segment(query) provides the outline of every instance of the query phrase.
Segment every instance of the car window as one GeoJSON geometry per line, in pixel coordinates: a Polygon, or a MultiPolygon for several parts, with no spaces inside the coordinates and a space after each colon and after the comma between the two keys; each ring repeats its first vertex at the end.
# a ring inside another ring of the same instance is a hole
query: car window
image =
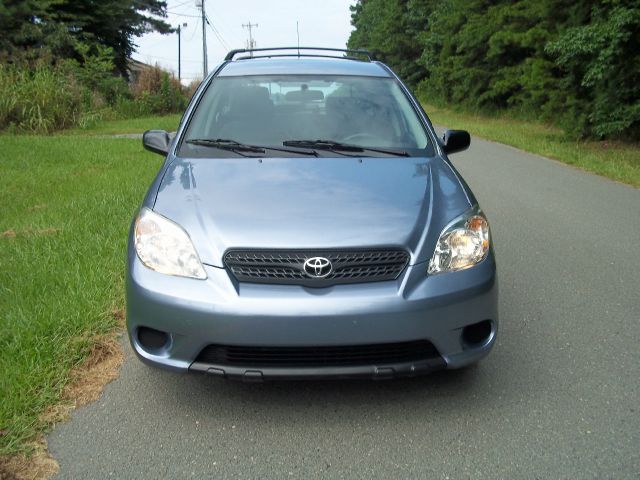
{"type": "Polygon", "coordinates": [[[294,140],[326,140],[364,147],[409,150],[419,150],[422,155],[433,155],[433,149],[418,116],[396,80],[389,78],[346,76],[320,76],[272,75],[267,76],[218,77],[214,79],[195,110],[184,139],[224,139],[236,141],[244,144],[281,147],[284,142],[294,140]]]}

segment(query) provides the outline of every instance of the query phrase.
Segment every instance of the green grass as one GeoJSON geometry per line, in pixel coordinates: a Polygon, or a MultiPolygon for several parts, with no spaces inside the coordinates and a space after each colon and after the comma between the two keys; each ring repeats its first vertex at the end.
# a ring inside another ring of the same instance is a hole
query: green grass
{"type": "Polygon", "coordinates": [[[450,128],[467,130],[473,135],[519,148],[526,151],[548,157],[609,178],[638,187],[640,183],[640,145],[606,141],[601,142],[568,140],[562,130],[539,123],[519,120],[506,117],[497,117],[455,112],[451,110],[425,105],[425,110],[434,124],[450,128]]]}
{"type": "Polygon", "coordinates": [[[61,132],[64,135],[106,135],[136,133],[142,133],[147,130],[154,129],[158,129],[170,131],[174,131],[177,129],[181,116],[180,114],[170,114],[172,115],[146,117],[122,120],[100,121],[86,128],[77,128],[61,132]]]}
{"type": "MultiPolygon", "coordinates": [[[[129,224],[146,190],[162,161],[160,157],[143,151],[139,140],[78,136],[22,136],[0,135],[0,319],[0,455],[16,453],[28,449],[28,441],[48,427],[39,418],[48,406],[58,403],[70,371],[86,357],[96,336],[115,332],[119,321],[112,314],[113,309],[124,305],[125,246],[129,224]]],[[[133,128],[145,128],[139,123],[133,128]]]]}

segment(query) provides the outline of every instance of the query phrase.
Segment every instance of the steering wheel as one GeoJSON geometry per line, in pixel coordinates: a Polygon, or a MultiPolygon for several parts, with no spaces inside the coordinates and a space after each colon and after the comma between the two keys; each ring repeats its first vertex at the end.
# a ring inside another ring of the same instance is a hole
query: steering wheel
{"type": "Polygon", "coordinates": [[[374,142],[379,140],[379,137],[373,134],[361,132],[362,133],[359,133],[353,134],[343,138],[344,143],[351,142],[356,142],[369,140],[373,140],[374,142]]]}

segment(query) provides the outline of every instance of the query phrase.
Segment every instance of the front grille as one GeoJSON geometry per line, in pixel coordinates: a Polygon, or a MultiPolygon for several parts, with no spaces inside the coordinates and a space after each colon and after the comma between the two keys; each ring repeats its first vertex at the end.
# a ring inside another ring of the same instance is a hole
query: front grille
{"type": "Polygon", "coordinates": [[[227,252],[224,258],[225,264],[239,282],[283,284],[322,287],[340,284],[394,280],[398,277],[408,263],[409,256],[406,251],[398,249],[371,249],[369,250],[234,250],[227,252]],[[320,257],[328,260],[331,264],[330,273],[320,278],[310,275],[304,268],[305,262],[315,257],[320,257]]]}
{"type": "Polygon", "coordinates": [[[425,340],[408,342],[364,345],[342,346],[298,347],[231,346],[217,345],[210,345],[203,349],[197,358],[196,362],[223,366],[272,367],[308,367],[374,365],[383,365],[397,363],[414,362],[436,358],[440,355],[431,342],[425,340]]]}

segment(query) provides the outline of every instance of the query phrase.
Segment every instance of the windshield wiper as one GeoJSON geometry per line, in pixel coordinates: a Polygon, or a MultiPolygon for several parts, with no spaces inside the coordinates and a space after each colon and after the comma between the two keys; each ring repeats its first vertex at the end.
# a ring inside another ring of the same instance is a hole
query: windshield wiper
{"type": "Polygon", "coordinates": [[[242,144],[236,141],[227,139],[207,139],[205,138],[201,139],[198,138],[194,139],[190,139],[186,140],[186,143],[202,146],[206,146],[226,150],[241,152],[246,152],[265,153],[264,148],[251,145],[242,144]]]}
{"type": "Polygon", "coordinates": [[[242,154],[242,152],[261,153],[265,153],[266,150],[272,150],[290,153],[305,155],[319,156],[314,150],[309,151],[288,149],[266,146],[262,146],[243,144],[234,140],[226,139],[208,139],[204,138],[200,139],[196,138],[197,139],[189,139],[185,142],[191,144],[216,148],[227,150],[242,154]]]}
{"type": "Polygon", "coordinates": [[[283,146],[288,146],[306,148],[315,148],[338,152],[361,152],[368,151],[391,155],[398,156],[410,156],[406,151],[396,151],[376,148],[364,147],[357,145],[343,143],[330,140],[288,140],[283,142],[283,146]]]}

